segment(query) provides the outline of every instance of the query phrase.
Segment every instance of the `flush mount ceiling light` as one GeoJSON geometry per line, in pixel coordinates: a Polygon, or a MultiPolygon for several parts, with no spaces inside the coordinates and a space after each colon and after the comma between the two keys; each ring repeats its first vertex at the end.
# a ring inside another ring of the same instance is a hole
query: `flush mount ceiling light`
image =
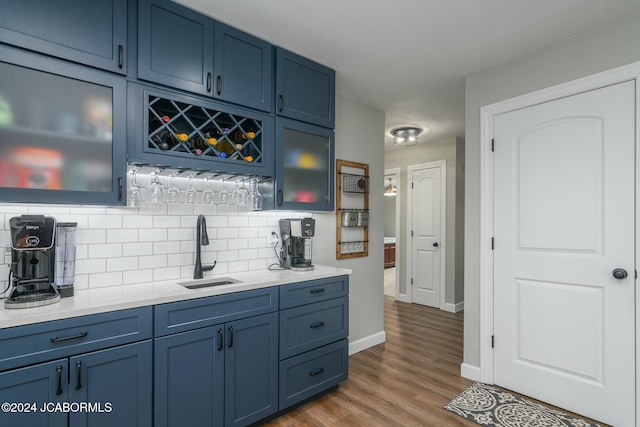
{"type": "Polygon", "coordinates": [[[403,127],[394,129],[390,132],[394,139],[393,145],[396,147],[404,147],[413,146],[418,143],[418,136],[422,131],[422,129],[417,127],[403,127]]]}

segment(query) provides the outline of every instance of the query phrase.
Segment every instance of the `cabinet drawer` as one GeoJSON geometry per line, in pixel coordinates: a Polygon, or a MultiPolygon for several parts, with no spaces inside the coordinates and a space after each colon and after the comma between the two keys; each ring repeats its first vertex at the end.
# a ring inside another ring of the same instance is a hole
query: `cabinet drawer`
{"type": "Polygon", "coordinates": [[[348,296],[331,300],[285,310],[280,312],[280,358],[283,359],[347,337],[348,333],[348,296]]]}
{"type": "Polygon", "coordinates": [[[30,325],[5,329],[0,330],[0,370],[23,366],[58,358],[133,342],[151,338],[152,334],[152,310],[150,306],[136,309],[124,310],[30,325]]]}
{"type": "Polygon", "coordinates": [[[282,410],[326,390],[348,378],[348,340],[344,339],[340,341],[280,362],[279,397],[279,409],[282,410]]]}
{"type": "Polygon", "coordinates": [[[156,337],[195,329],[275,311],[277,310],[277,288],[273,287],[223,295],[165,304],[155,306],[155,333],[156,337]]]}
{"type": "Polygon", "coordinates": [[[349,276],[340,276],[340,277],[321,279],[280,286],[280,308],[283,309],[316,302],[331,299],[348,295],[349,276]]]}

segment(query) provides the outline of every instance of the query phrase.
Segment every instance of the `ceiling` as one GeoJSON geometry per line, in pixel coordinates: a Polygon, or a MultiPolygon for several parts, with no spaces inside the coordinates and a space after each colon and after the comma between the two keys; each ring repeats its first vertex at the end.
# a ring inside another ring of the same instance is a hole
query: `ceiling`
{"type": "Polygon", "coordinates": [[[326,65],[336,70],[336,88],[339,95],[385,112],[385,150],[391,149],[390,130],[401,125],[416,125],[425,129],[420,138],[421,143],[440,140],[454,136],[464,136],[464,77],[515,59],[554,43],[610,23],[630,13],[640,11],[640,0],[321,0],[179,0],[183,4],[237,28],[326,65]]]}

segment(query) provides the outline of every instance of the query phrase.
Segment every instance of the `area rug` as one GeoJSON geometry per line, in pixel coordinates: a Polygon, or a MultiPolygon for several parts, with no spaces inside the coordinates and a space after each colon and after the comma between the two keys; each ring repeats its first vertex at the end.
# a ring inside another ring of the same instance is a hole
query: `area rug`
{"type": "Polygon", "coordinates": [[[599,425],[590,423],[586,421],[521,398],[493,387],[480,383],[474,383],[444,407],[444,408],[480,425],[487,426],[510,427],[599,427],[599,425]]]}

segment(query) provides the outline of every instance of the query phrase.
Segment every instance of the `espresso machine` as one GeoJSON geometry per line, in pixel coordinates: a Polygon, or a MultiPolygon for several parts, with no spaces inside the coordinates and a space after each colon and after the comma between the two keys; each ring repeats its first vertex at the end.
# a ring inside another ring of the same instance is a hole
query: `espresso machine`
{"type": "Polygon", "coordinates": [[[9,223],[11,238],[10,290],[5,302],[5,308],[28,308],[57,303],[61,297],[59,288],[64,290],[64,296],[73,295],[73,278],[75,263],[75,223],[63,223],[57,224],[55,218],[42,215],[24,215],[11,218],[9,223]],[[57,240],[57,230],[63,230],[64,240],[57,240]],[[60,266],[56,269],[56,253],[60,254],[60,266]]]}
{"type": "Polygon", "coordinates": [[[280,263],[282,268],[290,269],[296,271],[309,271],[314,269],[312,262],[312,238],[315,233],[315,220],[312,218],[299,218],[295,219],[279,219],[280,235],[282,242],[282,247],[280,257],[280,263]]]}

